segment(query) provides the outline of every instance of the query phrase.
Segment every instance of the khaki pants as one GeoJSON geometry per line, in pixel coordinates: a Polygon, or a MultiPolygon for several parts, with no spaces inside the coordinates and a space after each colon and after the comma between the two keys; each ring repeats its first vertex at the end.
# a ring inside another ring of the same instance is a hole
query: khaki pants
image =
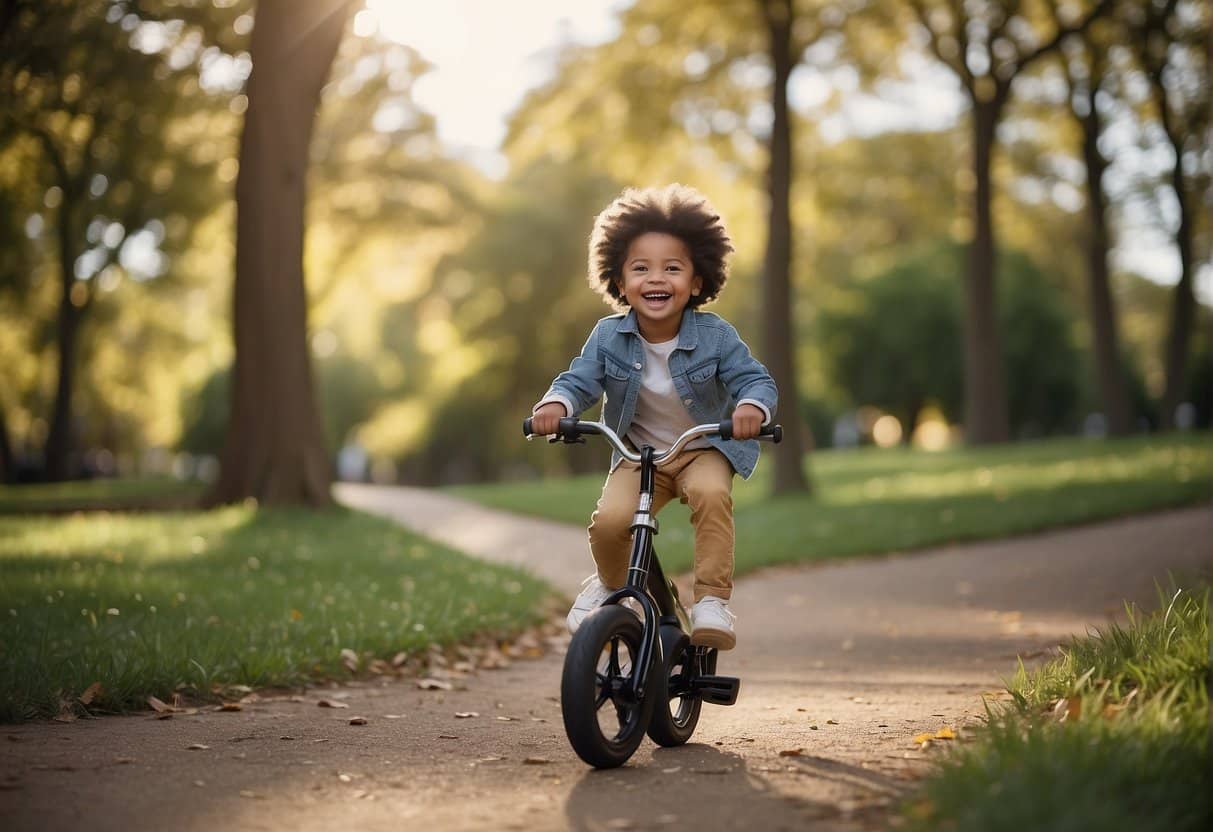
{"type": "MultiPolygon", "coordinates": [[[[728,600],[731,596],[734,560],[734,528],[731,491],[733,470],[726,457],[713,448],[683,452],[671,463],[656,469],[653,509],[654,514],[675,496],[690,507],[695,540],[694,593],[696,602],[708,595],[728,600]]],[[[591,549],[600,580],[609,588],[618,588],[625,584],[631,545],[631,525],[637,508],[640,482],[639,464],[623,461],[608,476],[588,530],[591,549]]]]}

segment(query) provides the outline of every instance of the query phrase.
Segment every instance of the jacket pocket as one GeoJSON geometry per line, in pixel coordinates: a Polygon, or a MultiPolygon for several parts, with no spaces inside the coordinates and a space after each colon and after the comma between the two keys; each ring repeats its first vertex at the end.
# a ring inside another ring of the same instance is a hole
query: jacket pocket
{"type": "Polygon", "coordinates": [[[608,355],[604,360],[604,368],[606,376],[620,382],[627,382],[631,371],[629,367],[620,363],[608,355]]]}
{"type": "Polygon", "coordinates": [[[688,379],[693,383],[700,384],[713,381],[718,373],[718,361],[714,359],[708,361],[692,367],[687,370],[688,379]]]}

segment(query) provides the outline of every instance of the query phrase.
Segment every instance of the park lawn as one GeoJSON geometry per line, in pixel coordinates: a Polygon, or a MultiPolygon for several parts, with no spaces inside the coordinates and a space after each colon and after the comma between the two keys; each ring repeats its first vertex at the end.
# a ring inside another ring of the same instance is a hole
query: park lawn
{"type": "Polygon", "coordinates": [[[78,509],[98,508],[116,510],[126,507],[139,507],[169,503],[181,506],[202,496],[205,486],[197,482],[182,481],[168,477],[112,479],[106,478],[58,483],[0,486],[0,514],[13,514],[27,512],[60,512],[78,509]]]}
{"type": "MultiPolygon", "coordinates": [[[[1208,432],[1107,440],[1051,439],[996,447],[929,452],[907,449],[828,450],[812,454],[809,464],[815,495],[769,498],[770,461],[766,459],[750,482],[734,481],[738,573],[770,565],[909,550],[948,542],[993,538],[1206,501],[1213,495],[1213,453],[1208,432]]],[[[602,488],[601,474],[571,478],[453,487],[449,492],[490,506],[579,525],[586,524],[602,488]]],[[[657,548],[668,570],[688,571],[692,562],[692,538],[687,507],[675,503],[661,512],[657,548]]]]}
{"type": "Polygon", "coordinates": [[[949,754],[902,811],[906,829],[980,832],[1099,829],[1103,832],[1201,832],[1213,828],[1213,770],[1210,766],[1209,713],[1209,590],[1197,592],[1180,590],[1160,595],[1160,608],[1147,616],[1131,610],[1128,625],[1113,625],[1088,637],[1072,640],[1059,657],[1030,674],[1021,667],[1007,687],[1012,699],[1007,706],[992,706],[987,724],[977,731],[975,743],[962,745],[949,754]]]}
{"type": "Polygon", "coordinates": [[[221,685],[267,686],[297,684],[316,677],[348,677],[339,653],[348,648],[364,659],[466,641],[478,635],[507,637],[543,618],[550,588],[514,569],[484,563],[411,534],[386,520],[345,509],[315,512],[240,506],[205,512],[0,517],[0,721],[53,716],[97,681],[103,689],[89,708],[108,712],[140,707],[149,694],[164,698],[181,689],[206,697],[221,685]]]}

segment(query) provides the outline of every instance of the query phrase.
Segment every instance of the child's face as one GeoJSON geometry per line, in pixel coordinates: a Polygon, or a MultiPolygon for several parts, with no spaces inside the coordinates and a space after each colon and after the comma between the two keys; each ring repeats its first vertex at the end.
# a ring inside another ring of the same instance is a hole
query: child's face
{"type": "Polygon", "coordinates": [[[622,295],[636,313],[642,334],[650,341],[655,336],[667,340],[677,334],[682,314],[692,297],[699,294],[702,289],[702,279],[694,275],[689,248],[679,237],[659,232],[648,232],[637,237],[631,242],[624,261],[622,275],[617,284],[622,295]]]}

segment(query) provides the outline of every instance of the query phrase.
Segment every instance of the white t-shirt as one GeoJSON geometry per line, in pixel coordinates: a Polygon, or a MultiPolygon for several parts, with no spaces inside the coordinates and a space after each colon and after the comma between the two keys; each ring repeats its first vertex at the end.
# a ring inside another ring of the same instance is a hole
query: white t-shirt
{"type": "MultiPolygon", "coordinates": [[[[640,337],[645,354],[641,382],[634,417],[626,437],[637,450],[646,443],[660,452],[672,446],[682,433],[696,424],[676,391],[669,368],[668,360],[678,343],[677,338],[654,344],[640,337]]],[[[705,438],[700,437],[687,444],[689,449],[711,447],[705,438]]]]}

